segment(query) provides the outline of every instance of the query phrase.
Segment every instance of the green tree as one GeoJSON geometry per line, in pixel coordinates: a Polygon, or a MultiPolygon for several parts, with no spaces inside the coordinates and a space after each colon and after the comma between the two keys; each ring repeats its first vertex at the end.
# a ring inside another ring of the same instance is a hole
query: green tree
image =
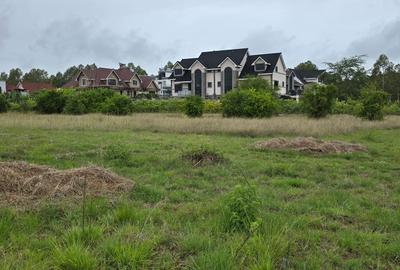
{"type": "Polygon", "coordinates": [[[317,71],[318,69],[317,65],[312,62],[309,59],[308,61],[298,64],[295,68],[295,69],[305,71],[317,71]]]}
{"type": "Polygon", "coordinates": [[[1,72],[0,77],[0,81],[7,81],[8,79],[8,74],[5,72],[1,72]]]}
{"type": "Polygon", "coordinates": [[[360,116],[367,119],[371,121],[376,120],[382,120],[384,115],[383,114],[383,110],[384,106],[387,102],[387,94],[384,92],[379,90],[376,86],[372,84],[365,87],[362,91],[361,99],[362,107],[361,111],[360,116]]]}
{"type": "Polygon", "coordinates": [[[48,72],[42,69],[37,69],[33,68],[35,69],[31,69],[28,73],[24,74],[23,79],[24,81],[35,82],[48,82],[49,80],[48,72]]]}
{"type": "Polygon", "coordinates": [[[328,67],[328,72],[323,75],[323,81],[327,84],[332,84],[336,86],[338,90],[338,99],[345,100],[351,98],[356,99],[360,97],[361,90],[368,82],[369,78],[366,71],[364,67],[364,55],[359,56],[355,56],[343,59],[335,63],[325,63],[328,67]]]}
{"type": "Polygon", "coordinates": [[[239,90],[246,90],[253,89],[257,91],[262,91],[270,93],[274,96],[278,95],[277,94],[277,89],[272,86],[270,82],[260,77],[256,76],[249,76],[244,80],[239,82],[239,90]]]}
{"type": "Polygon", "coordinates": [[[127,66],[132,70],[139,75],[147,75],[147,72],[141,67],[139,66],[141,65],[135,66],[131,61],[127,66]]]}
{"type": "Polygon", "coordinates": [[[377,60],[374,64],[371,74],[371,79],[374,84],[379,88],[380,88],[388,94],[390,99],[400,101],[400,65],[394,65],[385,54],[381,54],[377,60]]]}
{"type": "Polygon", "coordinates": [[[16,84],[20,81],[21,81],[23,74],[22,70],[18,68],[14,68],[16,69],[11,69],[9,72],[7,83],[12,84],[16,84]]]}
{"type": "Polygon", "coordinates": [[[59,88],[63,86],[66,82],[64,81],[63,74],[60,72],[59,71],[56,75],[52,75],[50,78],[51,82],[54,87],[59,88]]]}
{"type": "Polygon", "coordinates": [[[334,100],[336,90],[334,86],[332,85],[327,86],[323,85],[313,84],[305,90],[304,94],[301,99],[302,105],[304,110],[308,115],[309,117],[316,118],[321,118],[327,116],[331,111],[334,104],[334,100]]]}
{"type": "Polygon", "coordinates": [[[171,61],[168,61],[166,65],[164,66],[164,70],[167,69],[172,69],[174,65],[171,61]]]}

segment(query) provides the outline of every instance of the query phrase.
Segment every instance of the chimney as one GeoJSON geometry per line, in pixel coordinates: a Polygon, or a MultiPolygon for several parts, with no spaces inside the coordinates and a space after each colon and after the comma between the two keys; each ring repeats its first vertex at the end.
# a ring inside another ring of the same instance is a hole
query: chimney
{"type": "Polygon", "coordinates": [[[119,64],[119,68],[126,68],[126,64],[120,63],[119,64]]]}

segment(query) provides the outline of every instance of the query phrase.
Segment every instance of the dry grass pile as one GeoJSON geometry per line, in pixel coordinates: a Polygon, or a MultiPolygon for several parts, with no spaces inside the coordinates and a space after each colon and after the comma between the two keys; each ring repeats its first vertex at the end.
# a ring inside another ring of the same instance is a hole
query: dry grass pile
{"type": "Polygon", "coordinates": [[[367,148],[359,144],[355,144],[339,141],[324,141],[311,137],[299,137],[294,139],[280,138],[275,138],[268,141],[263,141],[255,143],[255,148],[259,150],[274,149],[285,149],[294,150],[302,152],[315,153],[345,153],[362,152],[366,152],[367,148]]]}
{"type": "Polygon", "coordinates": [[[67,198],[81,198],[86,186],[86,194],[89,196],[105,196],[127,191],[132,188],[133,182],[102,168],[96,167],[89,167],[62,171],[43,166],[39,166],[21,162],[0,162],[0,187],[1,197],[0,201],[8,203],[19,203],[67,198]]]}

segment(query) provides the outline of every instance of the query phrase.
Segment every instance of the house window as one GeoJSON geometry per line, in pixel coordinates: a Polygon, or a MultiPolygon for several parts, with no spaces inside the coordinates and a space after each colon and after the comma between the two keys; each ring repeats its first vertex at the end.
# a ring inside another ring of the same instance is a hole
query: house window
{"type": "Polygon", "coordinates": [[[100,85],[106,85],[107,81],[108,80],[102,80],[104,79],[100,80],[100,85]]]}
{"type": "Polygon", "coordinates": [[[138,82],[135,80],[133,80],[132,83],[133,86],[137,86],[138,82]]]}
{"type": "Polygon", "coordinates": [[[218,81],[217,84],[218,87],[221,87],[221,81],[218,81]]]}
{"type": "Polygon", "coordinates": [[[212,82],[208,82],[208,88],[212,88],[212,82]]]}
{"type": "Polygon", "coordinates": [[[275,70],[277,73],[278,71],[278,67],[276,65],[275,70]]]}
{"type": "Polygon", "coordinates": [[[255,71],[265,71],[266,68],[265,63],[259,63],[257,64],[256,62],[255,67],[255,71]]]}
{"type": "Polygon", "coordinates": [[[117,83],[115,79],[109,79],[108,81],[108,85],[110,85],[115,86],[117,83]]]}
{"type": "Polygon", "coordinates": [[[175,76],[182,76],[183,74],[183,70],[178,68],[174,70],[175,76]]]}
{"type": "Polygon", "coordinates": [[[175,92],[179,92],[182,91],[182,84],[177,84],[179,85],[175,85],[175,92]]]}
{"type": "Polygon", "coordinates": [[[285,82],[282,81],[282,87],[285,87],[285,82]]]}
{"type": "Polygon", "coordinates": [[[274,86],[275,88],[279,87],[279,81],[274,81],[274,86]]]}
{"type": "Polygon", "coordinates": [[[82,79],[82,85],[85,86],[86,84],[86,79],[82,79]]]}

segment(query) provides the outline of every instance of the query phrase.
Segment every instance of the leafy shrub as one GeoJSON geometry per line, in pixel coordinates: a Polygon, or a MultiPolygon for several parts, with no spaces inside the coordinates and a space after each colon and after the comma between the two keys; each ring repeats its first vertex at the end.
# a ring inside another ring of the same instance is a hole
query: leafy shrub
{"type": "Polygon", "coordinates": [[[384,114],[387,115],[400,115],[400,103],[394,102],[396,103],[394,103],[384,106],[383,111],[384,114]]]}
{"type": "Polygon", "coordinates": [[[185,110],[185,100],[183,99],[170,99],[168,100],[136,100],[133,102],[132,111],[135,112],[145,113],[152,112],[184,112],[185,110]]]}
{"type": "Polygon", "coordinates": [[[102,111],[104,114],[119,115],[128,115],[132,110],[132,102],[130,98],[126,96],[120,95],[116,95],[107,99],[104,103],[102,107],[102,111]]]}
{"type": "Polygon", "coordinates": [[[0,113],[7,112],[8,108],[8,103],[6,97],[2,94],[0,94],[0,113]]]}
{"type": "Polygon", "coordinates": [[[303,109],[301,103],[297,102],[296,100],[282,99],[278,101],[278,108],[279,113],[286,114],[298,114],[303,113],[303,109]]]}
{"type": "Polygon", "coordinates": [[[273,88],[270,83],[270,82],[258,76],[247,76],[246,79],[239,82],[239,90],[248,90],[253,89],[257,91],[265,92],[269,93],[273,96],[277,96],[277,92],[278,88],[273,88]]]}
{"type": "Polygon", "coordinates": [[[222,113],[222,106],[220,101],[218,100],[205,100],[204,103],[204,113],[222,113]]]}
{"type": "Polygon", "coordinates": [[[346,114],[358,116],[360,114],[362,105],[361,104],[360,102],[356,100],[349,99],[346,101],[338,101],[338,100],[333,104],[332,111],[333,114],[346,114]]]}
{"type": "Polygon", "coordinates": [[[387,101],[387,95],[384,91],[380,91],[374,86],[367,86],[367,87],[363,89],[362,94],[361,100],[362,104],[362,107],[360,115],[362,117],[372,121],[375,120],[382,120],[383,118],[383,110],[384,106],[387,101]]]}
{"type": "Polygon", "coordinates": [[[251,90],[235,90],[228,93],[221,98],[223,114],[226,117],[270,117],[277,112],[278,107],[277,102],[270,93],[249,89],[251,90]]]}
{"type": "Polygon", "coordinates": [[[35,95],[36,103],[36,108],[38,112],[46,114],[62,113],[65,105],[66,99],[66,97],[62,91],[50,90],[48,91],[41,91],[35,95]]]}
{"type": "Polygon", "coordinates": [[[224,214],[225,224],[225,229],[229,231],[233,231],[250,232],[255,223],[259,223],[259,214],[261,203],[256,193],[256,190],[254,186],[246,185],[247,186],[237,185],[228,195],[224,204],[225,208],[224,214]]]}
{"type": "Polygon", "coordinates": [[[185,109],[185,114],[190,117],[201,117],[203,114],[204,108],[204,104],[202,98],[197,96],[191,96],[186,98],[185,109]]]}
{"type": "Polygon", "coordinates": [[[101,112],[103,104],[106,100],[114,96],[119,95],[113,91],[109,89],[97,88],[98,89],[85,90],[79,91],[79,96],[86,109],[86,113],[90,113],[101,112]]]}
{"type": "Polygon", "coordinates": [[[308,114],[309,117],[316,118],[321,118],[326,116],[331,113],[334,102],[334,100],[336,89],[335,87],[331,85],[327,86],[314,84],[309,88],[305,90],[303,97],[301,99],[304,111],[308,114]]]}
{"type": "Polygon", "coordinates": [[[69,114],[75,115],[79,115],[83,114],[87,112],[87,109],[80,94],[81,93],[77,93],[67,97],[66,103],[64,109],[64,113],[69,114]]]}

